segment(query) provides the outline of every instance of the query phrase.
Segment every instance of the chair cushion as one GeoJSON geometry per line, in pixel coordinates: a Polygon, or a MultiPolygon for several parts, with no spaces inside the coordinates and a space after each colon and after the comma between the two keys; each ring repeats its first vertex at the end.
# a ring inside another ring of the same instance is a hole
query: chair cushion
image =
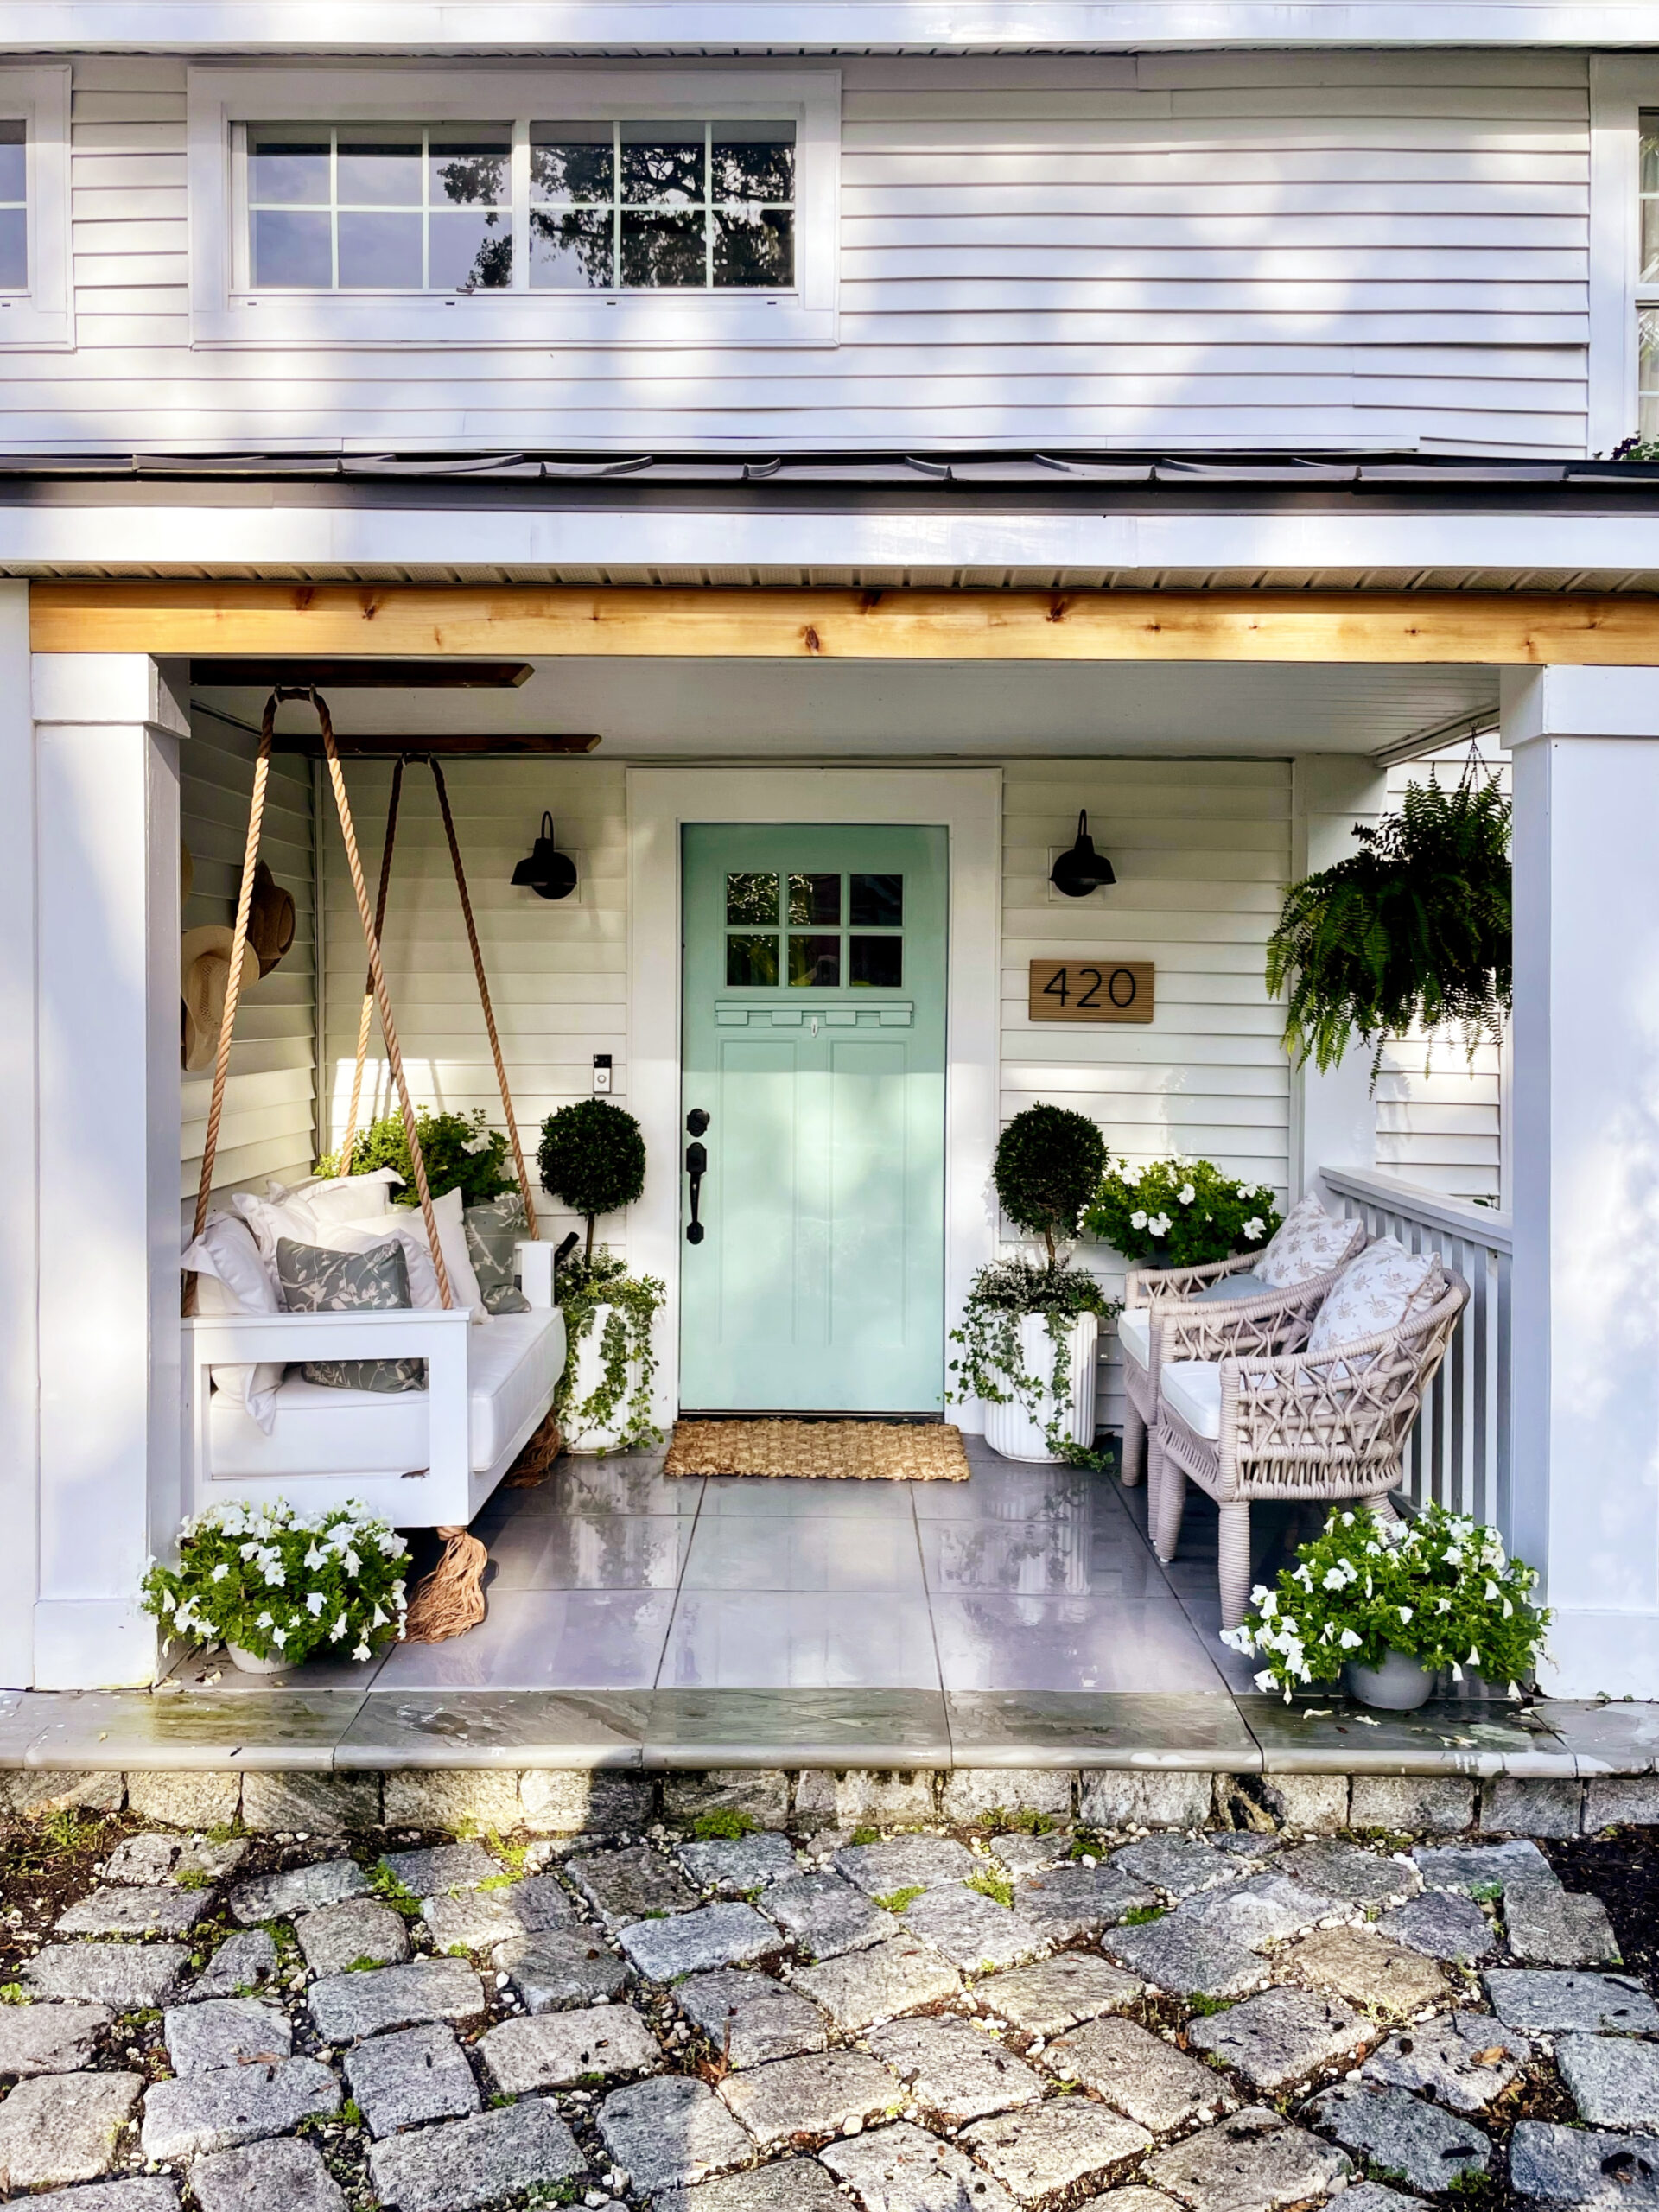
{"type": "Polygon", "coordinates": [[[1127,1308],[1119,1315],[1116,1325],[1120,1346],[1125,1356],[1132,1359],[1143,1370],[1148,1367],[1150,1359],[1150,1310],[1143,1308],[1127,1308]]]}
{"type": "MultiPolygon", "coordinates": [[[[276,1395],[272,1433],[265,1436],[239,1406],[215,1394],[209,1412],[208,1452],[213,1480],[310,1475],[403,1474],[422,1471],[429,1462],[428,1410],[429,1394],[426,1389],[389,1395],[315,1386],[293,1370],[276,1395]]],[[[563,1316],[556,1307],[491,1318],[469,1331],[469,1456],[474,1473],[485,1472],[547,1413],[565,1362],[563,1316]]]]}
{"type": "Polygon", "coordinates": [[[1389,1332],[1433,1304],[1439,1290],[1438,1262],[1432,1253],[1409,1254],[1394,1237],[1377,1239],[1345,1268],[1324,1300],[1313,1323],[1305,1351],[1310,1357],[1341,1344],[1389,1332]]]}
{"type": "Polygon", "coordinates": [[[1308,1195],[1294,1206],[1256,1264],[1256,1274],[1273,1288],[1288,1289],[1337,1267],[1351,1246],[1356,1229],[1352,1221],[1333,1219],[1316,1198],[1308,1195]]]}
{"type": "Polygon", "coordinates": [[[1220,1409],[1220,1363],[1209,1361],[1177,1361],[1160,1368],[1160,1382],[1162,1400],[1195,1433],[1211,1440],[1218,1440],[1220,1409]]]}
{"type": "Polygon", "coordinates": [[[1255,1271],[1246,1271],[1219,1278],[1192,1294],[1192,1303],[1228,1302],[1270,1296],[1277,1287],[1255,1271]]]}

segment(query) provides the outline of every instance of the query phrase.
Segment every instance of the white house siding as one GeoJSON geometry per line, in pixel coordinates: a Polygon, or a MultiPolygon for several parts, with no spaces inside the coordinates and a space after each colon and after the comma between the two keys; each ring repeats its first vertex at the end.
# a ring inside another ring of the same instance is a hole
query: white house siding
{"type": "MultiPolygon", "coordinates": [[[[1444,1193],[1496,1203],[1502,1194],[1502,1052],[1497,1044],[1480,1042],[1471,1058],[1460,1031],[1421,1033],[1385,1047],[1376,1092],[1376,1164],[1379,1167],[1444,1193]]],[[[1455,783],[1462,775],[1469,753],[1462,746],[1434,763],[1405,763],[1390,769],[1388,780],[1389,804],[1398,805],[1409,783],[1431,779],[1455,783]]],[[[1495,741],[1489,737],[1482,746],[1483,775],[1496,770],[1506,791],[1510,780],[1508,758],[1495,754],[1495,741]]]]}
{"type": "MultiPolygon", "coordinates": [[[[1111,1154],[1135,1165],[1173,1155],[1211,1160],[1225,1172],[1270,1185],[1282,1205],[1288,1176],[1289,1075],[1279,1039],[1281,1017],[1263,989],[1263,950],[1289,866],[1291,781],[1287,762],[1096,760],[1010,763],[1005,783],[1001,1107],[1004,1120],[1038,1100],[1071,1108],[1097,1121],[1111,1154]],[[1029,960],[1089,952],[1155,963],[1155,1019],[1150,1026],[1032,1023],[1027,1016],[1029,960]],[[1081,901],[1065,899],[1046,881],[1053,851],[1071,842],[1080,807],[1088,810],[1090,833],[1116,870],[1116,884],[1081,901]]],[[[1116,1427],[1122,1405],[1115,1354],[1102,1373],[1101,1420],[1116,1427]]],[[[1085,1259],[1115,1294],[1122,1286],[1122,1262],[1102,1248],[1088,1248],[1085,1259]]]]}
{"type": "Polygon", "coordinates": [[[78,351],[8,359],[0,437],[8,448],[599,446],[1137,443],[1439,445],[1512,452],[1583,450],[1587,296],[1587,66],[1583,57],[1523,52],[845,60],[839,347],[766,350],[213,352],[188,350],[184,60],[103,56],[75,64],[73,174],[78,351]]]}
{"type": "MultiPolygon", "coordinates": [[[[267,1179],[290,1180],[311,1172],[315,1137],[315,946],[311,779],[308,766],[291,754],[273,757],[264,820],[262,852],[277,881],[295,899],[296,936],[287,957],[243,998],[238,1007],[214,1174],[214,1189],[248,1188],[263,1193],[267,1179]]],[[[197,709],[193,713],[192,738],[181,750],[181,830],[193,862],[193,887],[181,917],[184,927],[232,923],[246,835],[257,738],[197,709]]],[[[196,1196],[212,1083],[211,1071],[182,1078],[181,1198],[188,1220],[196,1196]]]]}
{"type": "MultiPolygon", "coordinates": [[[[615,1060],[613,1097],[626,1105],[626,855],[624,770],[609,763],[535,759],[446,762],[445,774],[518,1123],[532,1174],[541,1122],[551,1111],[591,1092],[593,1055],[609,1052],[615,1060]],[[510,883],[513,866],[527,855],[544,810],[552,812],[558,846],[575,856],[581,880],[570,899],[551,903],[510,883]]],[[[499,1093],[432,778],[423,765],[405,770],[385,933],[385,969],[411,1092],[417,1106],[467,1113],[482,1106],[493,1128],[504,1126],[499,1093]]],[[[332,804],[325,802],[324,1113],[331,1146],[344,1133],[365,972],[362,934],[332,804]]],[[[370,896],[377,886],[391,770],[383,763],[352,763],[346,774],[370,896]]],[[[363,1120],[389,1109],[388,1076],[377,1022],[372,1031],[363,1120]]],[[[559,1238],[575,1223],[549,1206],[543,1232],[559,1238]]],[[[626,1224],[608,1223],[605,1232],[617,1249],[626,1249],[626,1224]]]]}

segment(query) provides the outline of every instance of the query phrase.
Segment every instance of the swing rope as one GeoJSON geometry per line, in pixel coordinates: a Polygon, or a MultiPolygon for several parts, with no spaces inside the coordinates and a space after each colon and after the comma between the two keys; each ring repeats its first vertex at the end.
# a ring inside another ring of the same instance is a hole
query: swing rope
{"type": "MultiPolygon", "coordinates": [[[[365,977],[360,1008],[353,1077],[345,1133],[338,1157],[338,1173],[343,1177],[350,1174],[358,1125],[363,1082],[373,1007],[372,976],[371,972],[365,977]]],[[[404,764],[401,755],[394,765],[376,905],[375,928],[377,938],[384,940],[384,929],[404,764]]]]}

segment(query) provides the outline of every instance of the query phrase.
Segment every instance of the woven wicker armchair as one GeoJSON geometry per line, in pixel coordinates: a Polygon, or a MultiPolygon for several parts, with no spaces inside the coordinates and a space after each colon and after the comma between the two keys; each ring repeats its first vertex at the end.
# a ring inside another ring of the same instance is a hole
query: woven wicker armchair
{"type": "MultiPolygon", "coordinates": [[[[1125,1312],[1150,1308],[1148,1357],[1144,1366],[1119,1332],[1126,1398],[1120,1478],[1127,1488],[1138,1484],[1147,1435],[1156,1427],[1161,1351],[1161,1323],[1170,1308],[1217,1320],[1211,1350],[1185,1351],[1175,1357],[1219,1359],[1233,1350],[1276,1351],[1298,1346],[1304,1341],[1317,1308],[1339,1273],[1365,1244],[1368,1236],[1363,1222],[1356,1218],[1349,1243],[1333,1268],[1290,1287],[1253,1298],[1194,1301],[1200,1290],[1230,1275],[1251,1271],[1262,1255],[1245,1254],[1215,1263],[1182,1268],[1131,1268],[1126,1280],[1125,1312]]],[[[1149,1499],[1149,1518],[1155,1522],[1155,1504],[1149,1499]]]]}
{"type": "Polygon", "coordinates": [[[1219,1578],[1223,1627],[1238,1626],[1247,1609],[1250,1583],[1249,1505],[1255,1499],[1363,1500],[1382,1517],[1390,1517],[1386,1495],[1399,1480],[1403,1446],[1471,1293],[1462,1277],[1438,1267],[1431,1276],[1433,1305],[1385,1332],[1323,1349],[1314,1359],[1296,1350],[1266,1357],[1245,1345],[1205,1370],[1176,1369],[1176,1362],[1215,1360],[1211,1313],[1185,1308],[1161,1319],[1163,1390],[1150,1451],[1152,1501],[1157,1510],[1154,1544],[1160,1560],[1171,1560],[1178,1545],[1187,1480],[1196,1482],[1219,1506],[1219,1578]],[[1219,1384],[1211,1435],[1206,1393],[1219,1384]]]}

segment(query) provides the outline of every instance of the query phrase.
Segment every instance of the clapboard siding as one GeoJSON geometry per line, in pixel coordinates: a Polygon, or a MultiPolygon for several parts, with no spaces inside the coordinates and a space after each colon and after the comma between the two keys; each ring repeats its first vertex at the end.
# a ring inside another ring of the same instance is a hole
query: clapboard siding
{"type": "MultiPolygon", "coordinates": [[[[521,1135],[532,1164],[543,1117],[591,1092],[593,1054],[609,1052],[614,1060],[613,1096],[626,1104],[626,841],[624,771],[596,763],[548,761],[453,762],[445,774],[521,1135]],[[577,857],[579,888],[569,900],[550,903],[509,882],[513,866],[525,856],[544,810],[552,811],[559,846],[577,857]]],[[[493,1128],[505,1125],[442,822],[429,775],[417,765],[405,772],[385,936],[385,975],[411,1092],[417,1106],[467,1113],[482,1107],[493,1128]]],[[[323,829],[326,874],[324,1090],[330,1144],[344,1133],[365,973],[361,932],[332,807],[323,829]]],[[[348,771],[349,791],[366,879],[378,882],[391,770],[379,765],[353,764],[348,771]]],[[[365,1116],[388,1110],[389,1076],[376,1024],[365,1083],[365,1116]]],[[[543,1232],[560,1237],[573,1223],[550,1209],[543,1232]]],[[[605,1231],[616,1249],[626,1249],[626,1223],[607,1222],[605,1231]]]]}
{"type": "Polygon", "coordinates": [[[845,60],[840,346],[831,349],[494,351],[476,347],[231,353],[189,349],[183,59],[102,56],[75,64],[72,222],[79,347],[69,358],[9,357],[2,435],[11,448],[745,445],[1353,442],[1573,452],[1585,445],[1588,70],[1581,56],[1370,54],[845,60]]]}
{"type": "MultiPolygon", "coordinates": [[[[1502,1187],[1502,1054],[1497,1045],[1481,1040],[1471,1056],[1461,1033],[1452,1030],[1426,1038],[1420,1032],[1385,1046],[1376,1091],[1376,1166],[1443,1193],[1496,1203],[1502,1187]]],[[[1403,764],[1390,770],[1388,780],[1389,803],[1397,806],[1411,781],[1457,782],[1465,772],[1469,751],[1464,746],[1428,762],[1403,764]]],[[[1487,740],[1482,774],[1496,770],[1506,791],[1510,781],[1508,758],[1493,755],[1492,740],[1487,740]]]]}
{"type": "MultiPolygon", "coordinates": [[[[260,848],[277,881],[296,900],[296,938],[289,954],[239,1001],[213,1183],[218,1192],[243,1187],[262,1192],[268,1179],[291,1180],[310,1173],[315,1151],[315,950],[311,779],[308,767],[289,755],[273,759],[260,848]]],[[[197,709],[191,740],[181,751],[181,828],[193,865],[193,888],[182,914],[185,927],[233,922],[247,828],[257,738],[197,709]]],[[[188,1218],[196,1194],[212,1084],[211,1071],[182,1079],[181,1198],[188,1218]]]]}
{"type": "MultiPolygon", "coordinates": [[[[1277,1013],[1262,988],[1263,949],[1289,865],[1291,783],[1286,762],[1091,760],[1011,762],[1005,769],[1001,1107],[1003,1120],[1039,1100],[1067,1107],[1097,1121],[1110,1154],[1136,1166],[1169,1155],[1210,1159],[1228,1173],[1263,1181],[1283,1204],[1288,1172],[1289,1080],[1277,1013]],[[1155,963],[1155,1020],[1148,1026],[1032,1023],[1028,1017],[1028,962],[1073,954],[1103,954],[1155,963]],[[1079,808],[1088,810],[1091,836],[1115,868],[1116,884],[1082,902],[1062,899],[1046,882],[1053,852],[1072,842],[1079,808]]],[[[1122,1418],[1116,1350],[1102,1368],[1099,1420],[1116,1427],[1122,1418]]],[[[1122,1263],[1102,1247],[1085,1246],[1084,1258],[1115,1295],[1122,1285],[1122,1263]]]]}

